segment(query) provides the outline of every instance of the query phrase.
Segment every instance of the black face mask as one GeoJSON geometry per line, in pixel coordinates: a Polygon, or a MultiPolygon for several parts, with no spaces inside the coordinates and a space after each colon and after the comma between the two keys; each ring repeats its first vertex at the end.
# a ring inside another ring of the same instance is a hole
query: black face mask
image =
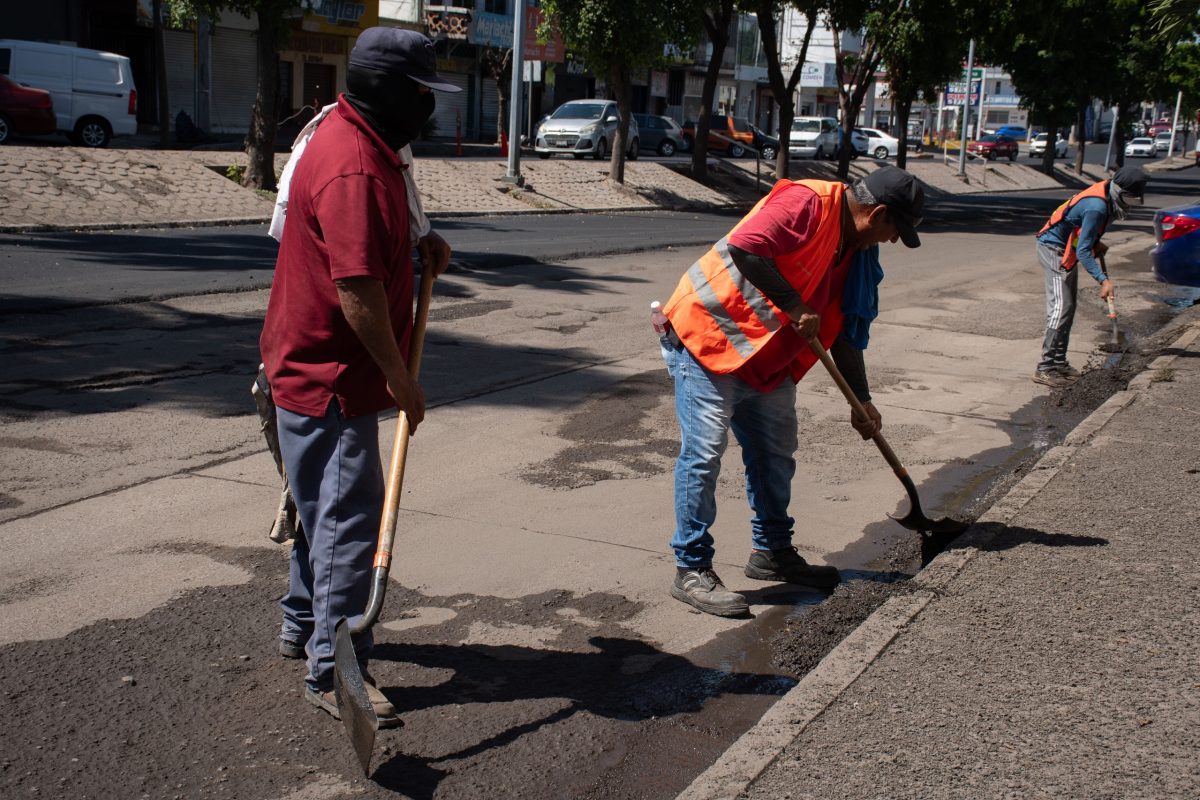
{"type": "Polygon", "coordinates": [[[432,92],[420,92],[416,82],[404,75],[350,65],[347,72],[346,99],[380,135],[391,149],[398,150],[418,137],[422,128],[435,110],[436,102],[432,92]]]}

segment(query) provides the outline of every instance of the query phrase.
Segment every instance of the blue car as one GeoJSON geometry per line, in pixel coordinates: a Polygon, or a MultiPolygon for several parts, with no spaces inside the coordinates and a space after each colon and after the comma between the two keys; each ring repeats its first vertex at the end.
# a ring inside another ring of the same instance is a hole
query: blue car
{"type": "Polygon", "coordinates": [[[1200,288],[1200,203],[1156,211],[1154,219],[1154,228],[1156,244],[1152,251],[1153,271],[1157,280],[1167,283],[1200,288]]]}
{"type": "Polygon", "coordinates": [[[1020,126],[1006,125],[999,128],[995,131],[995,135],[1006,136],[1021,141],[1025,140],[1027,136],[1027,128],[1020,126]]]}

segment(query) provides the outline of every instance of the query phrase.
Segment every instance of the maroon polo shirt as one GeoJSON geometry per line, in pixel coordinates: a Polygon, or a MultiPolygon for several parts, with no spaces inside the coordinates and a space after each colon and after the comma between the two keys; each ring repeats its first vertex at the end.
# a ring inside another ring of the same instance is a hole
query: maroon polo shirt
{"type": "Polygon", "coordinates": [[[259,347],[277,406],[305,416],[323,417],[335,397],[346,416],[357,416],[395,407],[383,374],[349,325],[341,309],[334,280],[365,276],[381,282],[387,294],[393,331],[406,359],[412,327],[413,264],[407,198],[400,159],[342,96],[336,109],[317,127],[292,175],[286,219],[259,347]]]}

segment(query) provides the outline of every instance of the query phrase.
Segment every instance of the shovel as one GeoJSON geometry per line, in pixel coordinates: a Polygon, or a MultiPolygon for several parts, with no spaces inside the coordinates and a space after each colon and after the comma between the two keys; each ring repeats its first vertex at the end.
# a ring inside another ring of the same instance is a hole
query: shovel
{"type": "MultiPolygon", "coordinates": [[[[378,728],[378,719],[367,694],[363,676],[354,647],[353,637],[368,631],[376,621],[384,603],[410,434],[409,420],[402,410],[398,415],[397,427],[373,567],[371,589],[366,609],[360,619],[352,626],[343,618],[336,623],[334,685],[339,712],[365,775],[369,775],[374,742],[378,728]]],[[[432,264],[426,263],[423,268],[407,367],[414,380],[418,378],[424,337],[434,278],[432,264]]]]}
{"type": "MultiPolygon", "coordinates": [[[[889,516],[905,528],[925,534],[957,534],[967,530],[968,524],[945,517],[935,520],[929,519],[923,513],[915,485],[897,456],[882,435],[877,432],[871,437],[887,462],[903,485],[910,499],[911,505],[909,513],[902,517],[889,516]]],[[[819,340],[815,337],[808,337],[808,342],[812,350],[821,361],[856,413],[864,418],[868,418],[867,412],[852,390],[819,340]]]]}
{"type": "MultiPolygon", "coordinates": [[[[1116,359],[1110,358],[1105,366],[1112,366],[1123,354],[1124,349],[1121,345],[1117,323],[1117,312],[1115,306],[1114,296],[1110,294],[1106,299],[1108,312],[1108,317],[1111,321],[1111,337],[1110,342],[1101,344],[1099,348],[1102,352],[1118,354],[1116,359]]],[[[1103,272],[1106,278],[1108,277],[1107,268],[1103,255],[1099,255],[1099,260],[1103,272]]]]}

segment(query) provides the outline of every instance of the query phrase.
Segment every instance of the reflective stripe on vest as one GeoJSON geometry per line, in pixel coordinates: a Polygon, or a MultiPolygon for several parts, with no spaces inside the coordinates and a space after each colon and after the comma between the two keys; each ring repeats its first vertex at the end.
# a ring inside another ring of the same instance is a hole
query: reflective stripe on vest
{"type": "MultiPolygon", "coordinates": [[[[778,192],[797,183],[816,192],[820,203],[821,219],[812,237],[795,252],[783,254],[774,259],[781,274],[807,303],[832,267],[840,241],[842,206],[846,186],[838,181],[779,181],[738,224],[685,272],[664,309],[681,341],[706,369],[719,374],[729,373],[740,367],[790,320],[739,271],[729,252],[728,238],[778,192]]],[[[837,296],[827,309],[816,309],[822,316],[820,338],[828,347],[841,329],[840,294],[837,296]]]]}
{"type": "MultiPolygon", "coordinates": [[[[756,349],[721,302],[717,291],[711,283],[700,262],[695,262],[686,274],[698,299],[734,348],[744,358],[748,358],[756,349]]],[[[760,324],[772,333],[780,327],[782,323],[768,300],[738,269],[728,250],[728,235],[719,240],[712,249],[722,262],[722,268],[741,296],[754,312],[760,324]]]]}
{"type": "MultiPolygon", "coordinates": [[[[1097,183],[1078,193],[1062,204],[1053,212],[1049,219],[1038,232],[1039,237],[1053,227],[1063,221],[1067,213],[1080,201],[1089,197],[1096,197],[1108,203],[1109,181],[1105,180],[1097,183]]],[[[1078,261],[1077,248],[1080,228],[1076,227],[1072,231],[1064,248],[1060,263],[1066,271],[1072,269],[1078,261]]],[[[1096,239],[1103,235],[1108,219],[1101,225],[1096,239]]]]}

